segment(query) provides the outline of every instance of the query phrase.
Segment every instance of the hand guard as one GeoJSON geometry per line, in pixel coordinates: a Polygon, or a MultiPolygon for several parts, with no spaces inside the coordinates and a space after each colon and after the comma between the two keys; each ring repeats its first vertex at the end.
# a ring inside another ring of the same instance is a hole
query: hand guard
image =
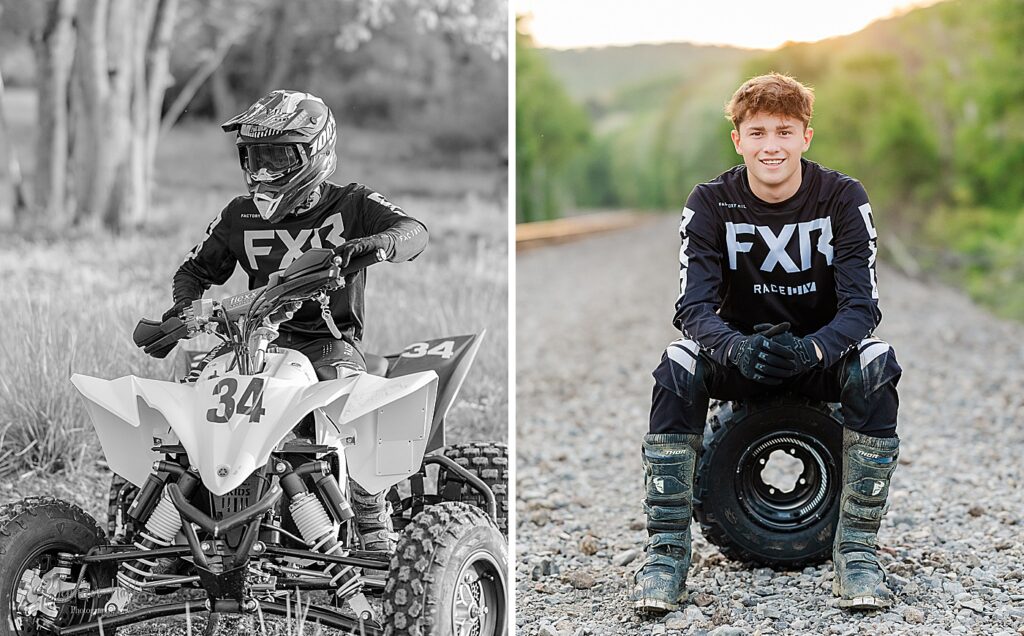
{"type": "Polygon", "coordinates": [[[340,267],[343,269],[347,267],[354,258],[371,253],[379,249],[384,249],[390,259],[393,253],[392,238],[385,234],[375,234],[370,236],[348,240],[334,249],[335,255],[341,259],[340,267]]]}
{"type": "Polygon", "coordinates": [[[794,375],[796,371],[795,353],[761,333],[745,337],[733,345],[728,355],[729,362],[735,366],[744,377],[768,385],[779,385],[785,379],[794,375]]]}

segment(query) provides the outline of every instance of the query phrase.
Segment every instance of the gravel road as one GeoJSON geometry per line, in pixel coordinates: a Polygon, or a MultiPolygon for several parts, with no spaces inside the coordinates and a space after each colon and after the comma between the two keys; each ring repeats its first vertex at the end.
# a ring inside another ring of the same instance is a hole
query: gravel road
{"type": "Polygon", "coordinates": [[[908,279],[885,267],[879,272],[884,318],[878,335],[893,344],[902,365],[900,434],[903,440],[899,467],[893,481],[890,511],[880,532],[881,554],[898,601],[890,611],[852,614],[836,608],[831,592],[832,563],[796,571],[772,571],[727,560],[694,529],[694,564],[690,572],[691,604],[658,620],[637,620],[628,601],[632,572],[640,562],[644,540],[640,443],[646,430],[653,370],[665,346],[676,336],[670,322],[677,291],[677,219],[666,217],[620,232],[520,253],[517,266],[517,634],[549,636],[683,634],[959,634],[1024,635],[1024,326],[993,318],[956,291],[908,279]]]}

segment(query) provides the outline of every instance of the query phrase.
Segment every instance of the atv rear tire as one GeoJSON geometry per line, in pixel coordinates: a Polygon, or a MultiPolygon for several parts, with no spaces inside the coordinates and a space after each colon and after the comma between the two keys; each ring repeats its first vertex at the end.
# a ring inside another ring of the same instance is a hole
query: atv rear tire
{"type": "MultiPolygon", "coordinates": [[[[40,579],[57,565],[58,553],[85,554],[91,547],[105,543],[104,533],[95,520],[79,507],[52,497],[32,497],[0,507],[0,603],[4,616],[0,618],[0,636],[25,636],[52,632],[43,627],[44,618],[60,626],[76,625],[95,620],[104,608],[102,597],[56,605],[57,616],[53,619],[38,612],[28,615],[19,609],[19,605],[30,600],[28,590],[40,583],[40,579]]],[[[112,577],[109,568],[93,565],[87,570],[86,579],[93,590],[111,586],[112,577]]],[[[69,579],[72,584],[78,579],[81,566],[71,565],[69,579]]],[[[114,634],[114,629],[105,629],[105,634],[114,634]]]]}
{"type": "Polygon", "coordinates": [[[700,523],[703,535],[729,558],[790,570],[830,559],[838,515],[838,505],[841,486],[842,419],[837,405],[828,405],[790,396],[779,396],[769,400],[719,403],[711,412],[694,488],[694,517],[700,523]],[[770,462],[793,463],[788,482],[781,486],[763,472],[770,462]]]}
{"type": "MultiPolygon", "coordinates": [[[[443,454],[477,476],[491,488],[496,500],[498,526],[504,536],[508,536],[508,514],[509,510],[508,493],[508,452],[506,444],[493,442],[471,442],[473,443],[454,444],[445,448],[443,454]]],[[[441,466],[438,476],[438,492],[447,500],[467,502],[487,512],[486,498],[457,475],[441,466]],[[447,486],[454,483],[461,484],[461,488],[456,496],[449,498],[447,486]]]]}
{"type": "Polygon", "coordinates": [[[506,603],[507,581],[507,544],[491,519],[478,508],[459,502],[444,502],[426,508],[414,518],[402,533],[396,553],[392,558],[384,598],[384,614],[385,636],[501,636],[507,633],[509,613],[506,603]]]}

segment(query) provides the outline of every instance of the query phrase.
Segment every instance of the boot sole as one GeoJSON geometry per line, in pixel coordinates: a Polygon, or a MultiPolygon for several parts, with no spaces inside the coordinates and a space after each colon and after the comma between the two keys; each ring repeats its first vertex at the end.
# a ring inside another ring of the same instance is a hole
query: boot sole
{"type": "Polygon", "coordinates": [[[673,603],[655,599],[642,599],[634,602],[634,607],[635,611],[641,614],[654,615],[660,615],[678,610],[682,604],[688,599],[688,593],[684,593],[675,604],[673,603]]]}
{"type": "Polygon", "coordinates": [[[635,611],[641,614],[652,615],[659,615],[668,613],[676,610],[680,607],[678,603],[674,604],[650,599],[635,601],[634,607],[635,611]]]}
{"type": "Polygon", "coordinates": [[[834,596],[840,597],[837,605],[843,609],[866,610],[879,610],[888,608],[892,606],[892,601],[883,599],[872,595],[859,596],[851,598],[843,598],[839,589],[838,580],[834,578],[832,587],[834,596]]]}

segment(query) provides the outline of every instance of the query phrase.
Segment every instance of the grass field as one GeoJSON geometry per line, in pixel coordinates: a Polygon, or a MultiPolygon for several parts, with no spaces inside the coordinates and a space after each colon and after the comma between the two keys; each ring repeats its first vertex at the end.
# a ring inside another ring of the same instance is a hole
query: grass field
{"type": "MultiPolygon", "coordinates": [[[[158,184],[151,221],[144,230],[125,237],[89,236],[70,231],[60,236],[27,237],[7,231],[0,235],[0,310],[4,317],[0,342],[0,484],[10,492],[0,492],[0,499],[13,499],[27,492],[50,488],[56,483],[91,477],[100,455],[81,401],[67,379],[72,372],[110,378],[131,374],[146,377],[169,377],[170,362],[149,359],[131,343],[130,333],[140,317],[158,317],[170,304],[170,279],[185,253],[201,238],[207,224],[232,197],[245,192],[231,139],[211,123],[176,128],[160,147],[157,164],[158,184]]],[[[359,181],[375,188],[428,226],[431,237],[426,253],[411,263],[377,265],[368,277],[365,345],[372,352],[389,353],[422,338],[488,331],[477,360],[448,419],[450,441],[507,440],[507,228],[504,192],[505,166],[491,156],[448,158],[433,155],[427,139],[406,134],[340,129],[339,164],[333,182],[359,181]]],[[[14,139],[25,169],[31,168],[31,121],[16,121],[14,139]]],[[[222,288],[214,288],[206,296],[217,298],[245,288],[240,271],[222,288]]],[[[96,510],[76,488],[74,500],[96,510]]],[[[31,113],[25,103],[9,112],[31,113]]],[[[31,101],[31,95],[15,94],[15,101],[31,101]]]]}

